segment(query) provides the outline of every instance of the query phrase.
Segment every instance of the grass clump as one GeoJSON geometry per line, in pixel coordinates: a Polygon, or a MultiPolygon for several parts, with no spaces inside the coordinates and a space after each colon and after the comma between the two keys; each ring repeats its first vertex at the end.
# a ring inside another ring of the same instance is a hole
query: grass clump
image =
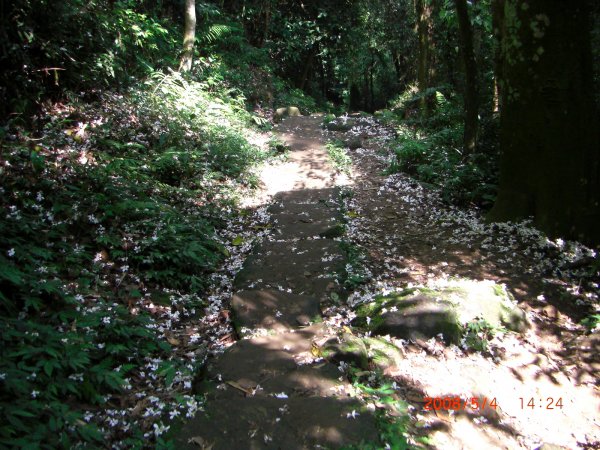
{"type": "Polygon", "coordinates": [[[352,162],[351,158],[348,154],[344,143],[338,140],[326,143],[326,149],[328,154],[329,160],[333,167],[337,172],[342,172],[346,174],[350,173],[352,162]]]}

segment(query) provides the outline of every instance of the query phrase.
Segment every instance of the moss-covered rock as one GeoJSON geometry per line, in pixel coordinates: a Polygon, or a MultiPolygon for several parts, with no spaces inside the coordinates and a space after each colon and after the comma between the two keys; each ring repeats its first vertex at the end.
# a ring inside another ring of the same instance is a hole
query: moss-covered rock
{"type": "Polygon", "coordinates": [[[284,107],[276,109],[273,119],[274,122],[281,122],[284,118],[289,117],[300,116],[302,115],[299,109],[299,108],[292,106],[287,106],[289,107],[284,107]]]}
{"type": "Polygon", "coordinates": [[[345,362],[359,367],[363,369],[368,369],[368,355],[367,348],[362,339],[349,333],[344,333],[337,337],[331,338],[322,345],[321,352],[322,356],[333,362],[345,362]]]}
{"type": "Polygon", "coordinates": [[[362,339],[366,346],[369,360],[371,365],[385,373],[391,369],[399,367],[404,356],[400,350],[395,345],[380,337],[366,337],[362,339]]]}
{"type": "Polygon", "coordinates": [[[438,289],[409,289],[389,295],[377,297],[375,301],[359,306],[354,324],[368,329],[376,335],[390,335],[405,339],[427,339],[441,334],[447,342],[458,343],[463,336],[465,325],[475,320],[482,320],[494,327],[503,327],[515,331],[524,331],[528,326],[526,316],[505,288],[490,281],[454,280],[445,287],[438,289]]]}

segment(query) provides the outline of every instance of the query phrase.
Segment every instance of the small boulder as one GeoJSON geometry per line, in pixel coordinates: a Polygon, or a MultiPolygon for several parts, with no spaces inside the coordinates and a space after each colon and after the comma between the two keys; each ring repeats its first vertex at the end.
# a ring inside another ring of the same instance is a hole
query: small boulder
{"type": "Polygon", "coordinates": [[[346,132],[349,131],[352,127],[356,125],[356,119],[344,117],[340,117],[325,124],[325,128],[330,131],[346,132]]]}
{"type": "Polygon", "coordinates": [[[303,116],[298,108],[293,106],[288,106],[290,107],[285,107],[279,108],[275,111],[273,119],[275,123],[280,122],[286,117],[303,116]]]}
{"type": "Polygon", "coordinates": [[[360,137],[354,136],[344,140],[344,145],[349,148],[349,149],[354,150],[363,146],[363,143],[360,137]]]}
{"type": "Polygon", "coordinates": [[[442,334],[446,342],[459,343],[464,333],[466,324],[481,319],[493,327],[504,327],[509,330],[523,332],[529,325],[524,311],[517,307],[515,300],[504,288],[490,281],[456,280],[451,282],[445,287],[437,289],[409,289],[389,295],[376,298],[374,302],[362,305],[357,311],[356,325],[365,326],[376,335],[390,335],[404,339],[427,339],[442,334]]]}
{"type": "Polygon", "coordinates": [[[349,333],[343,333],[341,336],[328,339],[321,347],[321,352],[324,357],[333,362],[344,362],[355,365],[363,369],[368,369],[368,354],[366,346],[362,339],[349,333]]]}
{"type": "Polygon", "coordinates": [[[385,373],[391,370],[397,369],[400,365],[404,357],[401,351],[395,345],[380,337],[365,337],[363,340],[367,348],[368,355],[371,365],[385,373]]]}

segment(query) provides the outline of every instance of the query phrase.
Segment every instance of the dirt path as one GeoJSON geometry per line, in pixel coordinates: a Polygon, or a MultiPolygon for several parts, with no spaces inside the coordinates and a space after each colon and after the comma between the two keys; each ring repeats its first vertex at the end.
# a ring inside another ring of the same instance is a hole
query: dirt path
{"type": "MultiPolygon", "coordinates": [[[[391,382],[392,392],[387,398],[404,402],[402,429],[414,448],[449,449],[543,449],[600,448],[599,332],[586,335],[575,322],[583,301],[597,295],[581,286],[581,279],[560,277],[553,265],[559,257],[550,258],[537,233],[523,226],[486,226],[475,211],[446,207],[435,192],[402,175],[381,175],[389,161],[388,131],[369,118],[357,120],[349,131],[330,133],[328,137],[361,141],[361,147],[351,151],[353,170],[349,179],[331,171],[323,146],[325,137],[318,117],[293,117],[278,126],[278,133],[292,147],[287,162],[263,169],[266,196],[272,196],[270,237],[254,250],[235,279],[231,309],[237,333],[243,338],[207,365],[199,390],[207,395],[205,411],[182,428],[176,448],[231,449],[263,449],[337,448],[349,445],[365,448],[365,442],[377,442],[379,432],[372,412],[387,410],[380,397],[366,398],[347,382],[347,366],[328,355],[324,360],[322,348],[351,329],[355,306],[381,295],[410,286],[443,285],[457,278],[504,283],[526,312],[532,327],[527,332],[500,334],[489,340],[487,351],[475,351],[464,346],[446,345],[434,337],[427,341],[379,338],[394,346],[395,363],[382,366],[372,359],[377,349],[369,348],[341,356],[360,367],[357,377],[363,384],[376,387],[391,382]],[[427,398],[487,401],[488,407],[426,410],[427,398]],[[357,268],[363,281],[353,293],[345,292],[339,282],[357,268]],[[340,247],[340,229],[345,230],[344,240],[354,245],[353,261],[340,247]],[[353,195],[340,197],[341,185],[348,185],[353,195]]],[[[353,329],[356,337],[367,343],[377,342],[353,329]]]]}
{"type": "Polygon", "coordinates": [[[177,448],[234,449],[272,449],[333,448],[367,441],[376,442],[377,434],[374,418],[353,395],[353,388],[342,376],[336,365],[323,360],[313,349],[338,331],[322,321],[321,311],[333,295],[343,295],[337,276],[344,270],[344,254],[335,239],[341,217],[335,175],[328,164],[318,117],[292,117],[281,126],[278,132],[291,149],[288,161],[263,173],[267,194],[276,195],[270,211],[273,230],[269,239],[256,248],[236,277],[231,305],[236,330],[242,339],[208,364],[200,389],[207,397],[205,411],[183,427],[178,437],[177,448]]]}

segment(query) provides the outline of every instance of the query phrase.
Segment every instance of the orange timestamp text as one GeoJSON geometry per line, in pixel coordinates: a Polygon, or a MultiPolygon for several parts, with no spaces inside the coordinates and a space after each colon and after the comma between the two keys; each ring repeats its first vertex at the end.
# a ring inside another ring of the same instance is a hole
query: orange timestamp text
{"type": "Polygon", "coordinates": [[[469,409],[474,410],[482,410],[488,407],[496,410],[498,406],[496,398],[480,397],[473,397],[466,399],[456,396],[453,397],[424,397],[424,410],[428,411],[435,410],[452,410],[456,411],[469,409]]]}

